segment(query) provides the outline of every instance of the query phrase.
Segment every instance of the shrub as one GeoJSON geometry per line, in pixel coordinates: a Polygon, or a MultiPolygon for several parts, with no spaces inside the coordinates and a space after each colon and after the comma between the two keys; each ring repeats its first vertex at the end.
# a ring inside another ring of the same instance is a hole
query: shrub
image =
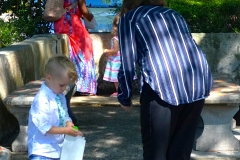
{"type": "Polygon", "coordinates": [[[14,0],[8,1],[10,0],[6,1],[1,1],[0,11],[0,15],[3,13],[14,13],[14,15],[18,18],[12,19],[11,18],[9,22],[4,22],[0,19],[0,48],[7,46],[13,43],[14,42],[18,42],[31,37],[35,34],[50,33],[51,23],[47,22],[42,19],[43,6],[46,1],[47,0],[28,1],[30,0],[14,0]]]}
{"type": "Polygon", "coordinates": [[[206,0],[167,0],[168,6],[173,9],[181,13],[186,20],[190,28],[191,32],[197,33],[201,32],[208,33],[216,32],[214,33],[221,32],[239,32],[240,30],[240,1],[238,0],[210,0],[212,1],[206,0]]]}
{"type": "Polygon", "coordinates": [[[16,37],[18,37],[14,27],[12,23],[4,23],[1,19],[0,21],[0,48],[4,47],[10,44],[14,41],[15,41],[16,37]]]}

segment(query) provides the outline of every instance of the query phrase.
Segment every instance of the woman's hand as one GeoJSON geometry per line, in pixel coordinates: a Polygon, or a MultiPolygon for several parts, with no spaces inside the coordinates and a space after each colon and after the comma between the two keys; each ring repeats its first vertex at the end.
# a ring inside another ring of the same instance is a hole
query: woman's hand
{"type": "Polygon", "coordinates": [[[110,51],[109,53],[109,49],[104,49],[103,53],[106,54],[108,55],[106,56],[113,56],[113,55],[110,51]]]}
{"type": "Polygon", "coordinates": [[[104,49],[103,53],[106,54],[108,53],[108,49],[104,49]]]}
{"type": "Polygon", "coordinates": [[[79,8],[80,11],[85,18],[89,21],[91,21],[93,18],[94,17],[92,13],[90,12],[89,11],[86,5],[86,4],[85,0],[78,0],[79,8]]]}
{"type": "Polygon", "coordinates": [[[109,49],[104,49],[103,54],[107,54],[107,56],[114,56],[116,54],[114,52],[116,51],[109,49]]]}

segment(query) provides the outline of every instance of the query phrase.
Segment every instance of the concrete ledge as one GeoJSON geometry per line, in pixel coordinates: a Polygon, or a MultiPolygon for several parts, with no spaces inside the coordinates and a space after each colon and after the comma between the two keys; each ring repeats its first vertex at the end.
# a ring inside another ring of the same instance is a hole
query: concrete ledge
{"type": "MultiPolygon", "coordinates": [[[[239,86],[235,84],[227,74],[214,74],[214,87],[211,92],[210,95],[205,101],[206,104],[231,104],[240,103],[240,95],[239,86]]],[[[43,81],[44,80],[37,80],[35,81],[31,81],[25,85],[19,88],[8,96],[4,101],[4,102],[7,106],[24,107],[29,107],[31,104],[43,81]]],[[[84,105],[93,106],[119,106],[119,104],[117,100],[117,98],[106,96],[81,96],[77,97],[72,97],[71,101],[71,105],[74,106],[84,105]]],[[[133,103],[133,105],[138,106],[140,105],[139,100],[139,95],[135,94],[134,94],[132,99],[133,103]]]]}

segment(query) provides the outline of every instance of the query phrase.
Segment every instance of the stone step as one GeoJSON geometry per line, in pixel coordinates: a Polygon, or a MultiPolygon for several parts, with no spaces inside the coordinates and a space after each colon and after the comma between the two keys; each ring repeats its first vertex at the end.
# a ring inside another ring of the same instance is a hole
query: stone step
{"type": "MultiPolygon", "coordinates": [[[[76,96],[71,98],[71,102],[70,102],[72,107],[90,106],[94,106],[98,107],[105,106],[120,106],[120,105],[116,97],[102,96],[76,96]]],[[[132,98],[133,107],[134,106],[140,106],[139,100],[140,96],[138,95],[137,95],[132,98]]]]}

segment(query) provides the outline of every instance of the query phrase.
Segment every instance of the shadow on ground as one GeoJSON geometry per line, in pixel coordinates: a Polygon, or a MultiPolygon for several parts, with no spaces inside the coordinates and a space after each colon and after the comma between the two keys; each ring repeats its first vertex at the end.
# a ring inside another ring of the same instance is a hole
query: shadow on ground
{"type": "Polygon", "coordinates": [[[86,146],[84,155],[84,159],[89,160],[107,160],[126,159],[137,160],[142,159],[142,150],[140,129],[139,118],[139,108],[137,107],[130,112],[126,111],[119,107],[87,107],[85,106],[81,108],[81,111],[75,111],[73,110],[76,114],[80,123],[80,129],[83,133],[86,138],[86,146]]]}

